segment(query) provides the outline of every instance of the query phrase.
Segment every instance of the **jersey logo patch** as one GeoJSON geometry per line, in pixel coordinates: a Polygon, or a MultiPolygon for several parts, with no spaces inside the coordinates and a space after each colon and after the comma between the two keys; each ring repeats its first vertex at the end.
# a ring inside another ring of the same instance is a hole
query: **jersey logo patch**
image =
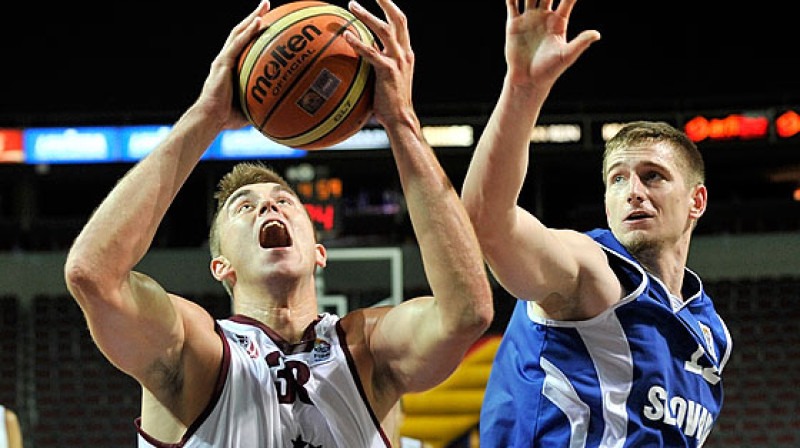
{"type": "Polygon", "coordinates": [[[234,336],[241,347],[245,350],[249,357],[253,359],[258,359],[260,356],[260,352],[257,345],[252,340],[249,336],[237,334],[234,334],[234,336]]]}
{"type": "Polygon", "coordinates": [[[316,364],[324,362],[331,359],[332,351],[331,345],[328,341],[318,337],[315,341],[314,346],[312,350],[312,364],[316,364]]]}
{"type": "Polygon", "coordinates": [[[716,361],[718,361],[717,355],[714,344],[713,333],[709,327],[702,323],[698,322],[704,337],[708,350],[710,356],[716,361]]]}

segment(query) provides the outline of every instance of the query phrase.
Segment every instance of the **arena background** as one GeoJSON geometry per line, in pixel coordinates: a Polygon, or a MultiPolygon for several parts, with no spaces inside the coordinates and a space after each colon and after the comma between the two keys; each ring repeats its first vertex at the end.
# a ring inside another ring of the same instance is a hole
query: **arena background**
{"type": "MultiPolygon", "coordinates": [[[[585,230],[604,225],[599,169],[603,125],[639,119],[662,119],[682,127],[699,116],[724,126],[726,117],[741,117],[767,123],[766,132],[755,135],[732,132],[698,141],[708,167],[709,210],[697,229],[689,266],[702,276],[736,343],[725,374],[726,396],[722,415],[706,447],[791,447],[800,444],[800,198],[800,135],[779,125],[782,117],[800,112],[797,24],[787,6],[715,1],[687,5],[661,1],[579,2],[575,10],[569,33],[594,27],[604,36],[557,83],[541,117],[542,125],[552,125],[549,141],[532,145],[531,173],[519,201],[550,226],[585,230]],[[556,132],[562,124],[577,124],[583,135],[578,142],[559,142],[556,132]]],[[[93,209],[131,164],[32,164],[0,163],[0,403],[18,411],[27,447],[133,447],[140,394],[135,382],[112,368],[92,343],[79,310],[66,293],[60,271],[67,248],[93,209]]],[[[0,129],[85,126],[169,125],[197,96],[209,65],[230,30],[256,4],[237,0],[225,2],[78,2],[3,4],[0,23],[0,129]]],[[[504,1],[417,2],[397,1],[408,15],[417,62],[415,100],[423,125],[468,125],[477,139],[498,93],[503,73],[504,1]]],[[[403,298],[427,291],[390,153],[386,149],[314,152],[301,159],[274,159],[267,162],[284,173],[311,169],[316,180],[338,181],[342,189],[335,202],[319,202],[336,207],[336,226],[324,236],[327,246],[339,249],[362,247],[399,249],[403,260],[403,298]]],[[[211,161],[200,164],[167,216],[144,267],[175,292],[195,299],[218,318],[230,313],[226,297],[207,273],[207,226],[214,183],[234,162],[211,161]]],[[[327,292],[345,295],[351,307],[384,297],[389,285],[364,283],[363,266],[333,272],[326,279],[327,292]]],[[[460,188],[474,145],[435,148],[456,189],[460,188]]],[[[495,284],[496,319],[487,335],[501,335],[513,300],[495,284]]],[[[459,437],[451,446],[475,446],[469,437],[459,437]]],[[[364,0],[364,7],[377,12],[374,1],[364,0]]],[[[727,121],[730,127],[745,122],[738,118],[727,121]]]]}

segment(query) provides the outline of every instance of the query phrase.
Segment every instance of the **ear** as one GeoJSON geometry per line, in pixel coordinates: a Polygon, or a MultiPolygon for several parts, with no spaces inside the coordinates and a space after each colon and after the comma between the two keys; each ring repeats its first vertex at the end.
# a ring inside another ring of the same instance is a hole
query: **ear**
{"type": "Polygon", "coordinates": [[[701,184],[694,187],[691,206],[689,212],[689,217],[696,220],[700,218],[704,213],[707,207],[707,189],[705,185],[701,184]]]}
{"type": "Polygon", "coordinates": [[[212,275],[216,280],[221,282],[225,280],[226,278],[231,277],[235,280],[235,271],[231,266],[229,260],[223,256],[220,255],[212,259],[210,263],[210,268],[212,275]]]}
{"type": "Polygon", "coordinates": [[[316,265],[322,268],[326,267],[327,259],[327,255],[325,247],[321,244],[315,244],[315,257],[316,265]]]}

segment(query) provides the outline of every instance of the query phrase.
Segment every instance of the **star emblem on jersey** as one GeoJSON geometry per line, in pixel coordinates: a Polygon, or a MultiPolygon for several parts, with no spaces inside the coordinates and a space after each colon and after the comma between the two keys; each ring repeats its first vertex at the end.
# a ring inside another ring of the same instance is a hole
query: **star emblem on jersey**
{"type": "Polygon", "coordinates": [[[303,440],[302,435],[298,435],[296,439],[292,440],[292,448],[323,448],[322,445],[314,445],[310,443],[303,440]]]}

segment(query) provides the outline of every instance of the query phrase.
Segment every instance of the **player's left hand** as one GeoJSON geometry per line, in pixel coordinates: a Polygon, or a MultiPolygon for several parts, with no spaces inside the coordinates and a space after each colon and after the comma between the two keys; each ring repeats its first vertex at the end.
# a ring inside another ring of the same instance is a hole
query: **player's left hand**
{"type": "Polygon", "coordinates": [[[374,113],[377,120],[385,127],[414,117],[412,97],[412,88],[415,58],[411,45],[406,16],[391,0],[376,0],[386,16],[386,21],[379,19],[353,0],[349,4],[349,10],[377,36],[383,46],[382,50],[365,44],[349,31],[344,34],[347,41],[357,53],[369,61],[373,66],[376,76],[374,106],[374,113]]]}
{"type": "Polygon", "coordinates": [[[516,86],[528,87],[535,86],[552,86],[561,74],[574,63],[583,52],[594,42],[601,38],[597,30],[587,30],[582,32],[571,41],[567,41],[566,32],[570,16],[577,0],[560,0],[557,8],[553,9],[553,0],[505,0],[507,9],[505,54],[507,62],[509,82],[516,86]],[[519,11],[519,1],[524,1],[524,12],[519,11]]]}

